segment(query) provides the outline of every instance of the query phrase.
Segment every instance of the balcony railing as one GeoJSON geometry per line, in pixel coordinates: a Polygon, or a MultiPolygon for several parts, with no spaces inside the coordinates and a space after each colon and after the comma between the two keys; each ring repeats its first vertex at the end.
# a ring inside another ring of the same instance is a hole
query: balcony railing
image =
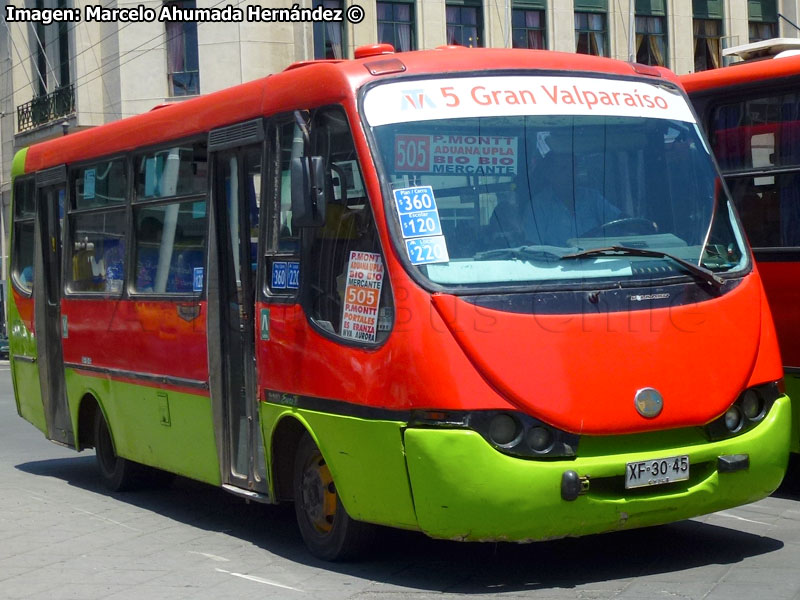
{"type": "Polygon", "coordinates": [[[17,107],[18,127],[18,132],[23,132],[37,127],[74,113],[75,105],[74,86],[70,84],[58,88],[46,95],[38,96],[29,102],[17,107]]]}

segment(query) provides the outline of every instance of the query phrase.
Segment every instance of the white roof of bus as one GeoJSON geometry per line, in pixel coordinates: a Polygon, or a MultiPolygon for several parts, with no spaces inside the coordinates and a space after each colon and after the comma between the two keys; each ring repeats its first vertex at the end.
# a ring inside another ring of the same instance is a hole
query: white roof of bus
{"type": "Polygon", "coordinates": [[[744,61],[762,58],[778,57],[778,55],[788,51],[796,51],[800,50],[800,39],[794,38],[774,38],[727,48],[722,51],[723,56],[736,56],[744,61]]]}

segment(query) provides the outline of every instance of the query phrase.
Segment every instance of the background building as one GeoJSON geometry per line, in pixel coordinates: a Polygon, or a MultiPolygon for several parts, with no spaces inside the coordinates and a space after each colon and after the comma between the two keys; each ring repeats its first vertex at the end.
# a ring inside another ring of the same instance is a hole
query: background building
{"type": "MultiPolygon", "coordinates": [[[[355,47],[380,42],[392,43],[398,51],[432,48],[446,44],[473,46],[540,48],[628,59],[630,22],[628,0],[300,0],[299,5],[344,8],[358,3],[367,13],[362,23],[300,23],[89,22],[41,24],[4,21],[0,31],[0,180],[2,199],[2,282],[6,277],[6,264],[10,167],[14,150],[48,138],[150,110],[156,105],[210,92],[267,75],[302,59],[351,57],[355,47]]],[[[721,66],[723,48],[774,37],[798,37],[798,0],[634,0],[634,53],[639,62],[662,65],[681,73],[721,66]]],[[[295,2],[287,0],[164,0],[102,0],[102,6],[110,9],[142,6],[159,11],[164,4],[183,8],[240,7],[251,5],[288,9],[295,2]]],[[[88,0],[16,0],[5,3],[28,8],[80,8],[82,15],[88,0]]]]}

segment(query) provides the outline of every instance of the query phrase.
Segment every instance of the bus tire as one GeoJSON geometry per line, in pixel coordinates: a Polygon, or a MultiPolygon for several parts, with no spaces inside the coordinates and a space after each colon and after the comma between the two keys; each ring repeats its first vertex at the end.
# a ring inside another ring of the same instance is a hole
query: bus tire
{"type": "Polygon", "coordinates": [[[111,491],[120,492],[133,488],[138,464],[117,456],[107,423],[101,410],[98,409],[95,414],[94,433],[94,439],[97,463],[101,481],[111,491]]]}
{"type": "Polygon", "coordinates": [[[314,556],[324,560],[338,561],[356,558],[368,547],[374,535],[375,526],[370,524],[354,520],[348,515],[339,498],[329,469],[320,451],[307,431],[300,440],[295,458],[293,484],[295,511],[299,529],[304,542],[314,556]]]}

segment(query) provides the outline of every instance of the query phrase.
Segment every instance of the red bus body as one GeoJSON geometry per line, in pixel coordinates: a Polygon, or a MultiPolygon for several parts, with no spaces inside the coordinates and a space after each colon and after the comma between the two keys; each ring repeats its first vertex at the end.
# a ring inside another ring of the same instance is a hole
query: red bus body
{"type": "MultiPolygon", "coordinates": [[[[788,427],[781,398],[763,423],[738,439],[755,440],[769,426],[771,444],[762,454],[736,446],[737,438],[709,443],[702,428],[720,418],[746,389],[782,379],[778,345],[760,277],[764,278],[779,325],[784,357],[800,359],[797,312],[789,303],[800,299],[789,284],[800,271],[800,263],[769,263],[751,268],[719,296],[672,304],[632,293],[631,310],[532,314],[489,308],[455,293],[425,289],[412,277],[393,238],[384,193],[358,99],[363,85],[399,76],[479,74],[499,69],[511,73],[564,73],[675,82],[668,70],[644,74],[630,65],[607,59],[541,51],[443,49],[351,60],[310,62],[263,79],[29,147],[24,159],[24,174],[126,153],[196,136],[233,123],[341,104],[349,122],[377,229],[394,305],[394,324],[384,343],[369,347],[343,344],[312,325],[301,302],[274,301],[257,290],[253,318],[267,314],[269,335],[255,327],[255,369],[270,501],[291,498],[289,473],[300,430],[306,426],[328,462],[345,508],[356,519],[421,530],[441,538],[526,540],[661,523],[756,499],[776,488],[785,468],[788,427]],[[570,461],[539,462],[506,456],[467,435],[426,425],[427,420],[476,411],[518,411],[580,438],[585,453],[570,461]],[[604,487],[570,502],[558,496],[564,471],[618,485],[627,461],[684,454],[703,454],[690,484],[636,494],[604,487]],[[370,446],[373,434],[334,434],[322,416],[329,410],[350,419],[397,423],[392,435],[370,446]],[[646,387],[657,388],[665,399],[663,412],[654,418],[642,418],[633,398],[646,387]],[[751,452],[749,473],[716,474],[717,457],[751,452]],[[480,457],[436,437],[454,434],[470,444],[483,444],[480,457]],[[548,471],[533,495],[525,491],[538,468],[548,471]],[[503,525],[477,516],[488,501],[503,525]],[[550,515],[533,527],[529,515],[539,505],[550,515]]],[[[124,418],[137,408],[105,399],[119,383],[192,396],[210,415],[216,401],[209,389],[209,347],[218,342],[207,321],[213,309],[203,296],[176,300],[140,297],[126,292],[118,299],[61,297],[63,363],[70,377],[94,378],[93,385],[67,382],[76,449],[89,446],[87,418],[78,404],[89,395],[98,397],[116,444],[129,458],[217,484],[226,483],[213,451],[221,443],[213,430],[190,435],[195,417],[170,405],[171,415],[160,413],[184,443],[197,443],[196,467],[155,445],[167,434],[153,414],[153,433],[125,428],[124,418]]],[[[36,335],[34,298],[13,287],[14,314],[12,356],[36,335]]],[[[35,421],[37,410],[20,401],[20,414],[35,421]]],[[[21,358],[14,379],[18,389],[24,380],[21,358]]],[[[142,404],[157,413],[158,399],[142,404]]]]}
{"type": "MultiPolygon", "coordinates": [[[[777,107],[783,98],[787,100],[800,83],[800,55],[735,64],[725,68],[684,75],[681,79],[711,140],[714,151],[732,190],[731,181],[755,172],[762,178],[795,172],[794,161],[771,160],[764,167],[745,166],[747,158],[753,155],[752,141],[755,136],[766,137],[772,148],[782,152],[789,152],[798,147],[800,126],[795,117],[773,113],[750,116],[745,108],[740,124],[730,122],[728,129],[714,125],[713,112],[720,107],[738,102],[749,103],[758,111],[771,102],[777,107]]],[[[775,323],[786,377],[787,390],[790,396],[800,390],[800,288],[800,251],[793,244],[761,243],[760,238],[773,234],[779,225],[764,212],[753,212],[759,201],[755,198],[738,196],[734,190],[734,199],[751,242],[775,323]]],[[[795,416],[792,450],[800,453],[800,440],[797,433],[797,424],[799,416],[795,416]]],[[[775,207],[771,211],[776,214],[781,208],[775,207]]]]}

